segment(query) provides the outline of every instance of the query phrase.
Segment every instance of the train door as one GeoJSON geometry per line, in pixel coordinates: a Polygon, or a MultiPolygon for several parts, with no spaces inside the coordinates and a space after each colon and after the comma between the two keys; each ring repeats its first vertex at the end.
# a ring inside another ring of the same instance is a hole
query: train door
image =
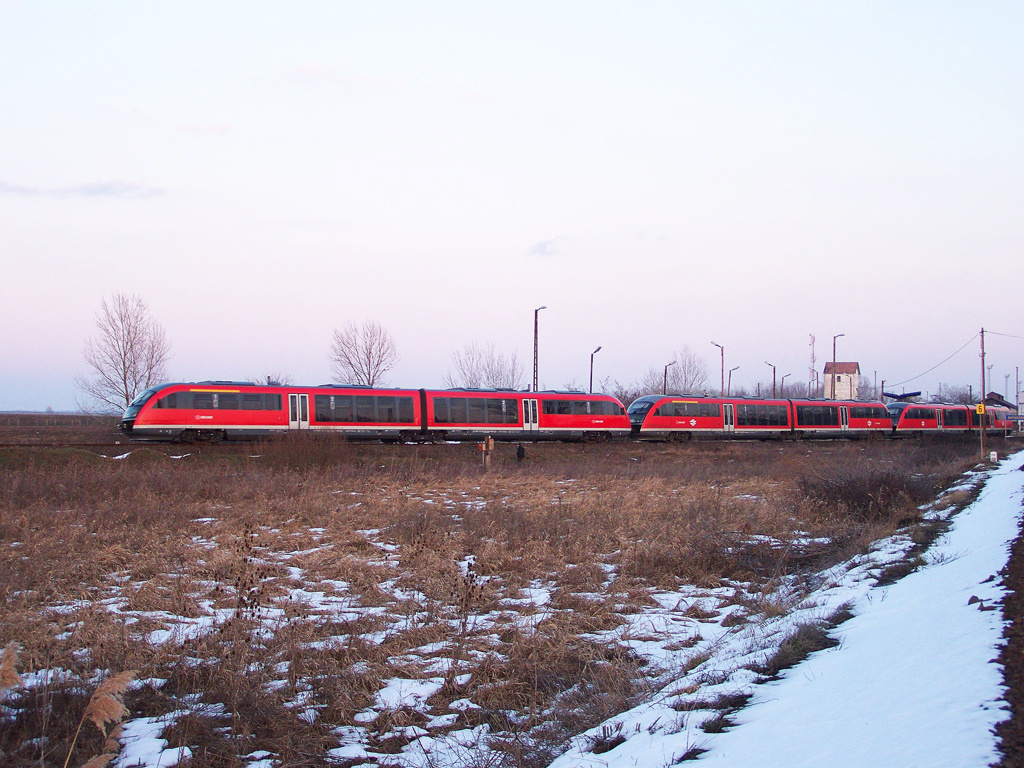
{"type": "Polygon", "coordinates": [[[840,406],[840,427],[841,431],[849,431],[849,412],[847,406],[840,406]]]}
{"type": "Polygon", "coordinates": [[[308,395],[300,393],[289,394],[289,429],[309,429],[308,395]]]}
{"type": "Polygon", "coordinates": [[[735,430],[735,405],[732,403],[723,403],[724,427],[724,431],[727,433],[733,433],[735,430]]]}
{"type": "Polygon", "coordinates": [[[936,420],[936,426],[937,430],[942,431],[945,427],[944,418],[945,414],[945,410],[941,408],[935,408],[936,420]]]}
{"type": "Polygon", "coordinates": [[[535,434],[538,430],[538,399],[522,399],[523,417],[523,431],[528,435],[535,434]]]}

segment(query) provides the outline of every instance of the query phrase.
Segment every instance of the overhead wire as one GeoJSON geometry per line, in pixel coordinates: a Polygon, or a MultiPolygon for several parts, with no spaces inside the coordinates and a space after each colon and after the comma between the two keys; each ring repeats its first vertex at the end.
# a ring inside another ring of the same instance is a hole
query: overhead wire
{"type": "Polygon", "coordinates": [[[893,388],[913,381],[924,376],[938,368],[958,354],[979,337],[979,333],[975,333],[972,337],[953,353],[943,360],[931,368],[922,373],[903,381],[889,385],[893,388]]]}

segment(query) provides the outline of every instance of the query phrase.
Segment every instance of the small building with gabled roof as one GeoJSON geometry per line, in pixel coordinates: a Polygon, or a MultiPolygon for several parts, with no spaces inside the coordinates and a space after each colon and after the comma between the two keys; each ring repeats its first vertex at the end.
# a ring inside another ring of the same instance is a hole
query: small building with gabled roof
{"type": "Polygon", "coordinates": [[[844,400],[858,400],[858,392],[861,370],[858,362],[826,362],[824,370],[824,386],[823,397],[827,399],[844,400]]]}

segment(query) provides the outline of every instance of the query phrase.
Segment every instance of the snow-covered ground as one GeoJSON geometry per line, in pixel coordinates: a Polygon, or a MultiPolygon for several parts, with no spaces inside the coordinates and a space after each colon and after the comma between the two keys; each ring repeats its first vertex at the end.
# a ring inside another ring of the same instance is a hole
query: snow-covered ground
{"type": "Polygon", "coordinates": [[[927,565],[890,586],[861,590],[851,583],[846,595],[855,616],[833,631],[839,646],[816,653],[775,681],[755,686],[748,706],[734,714],[735,726],[719,734],[698,736],[690,726],[671,734],[646,728],[653,705],[641,707],[616,721],[627,723],[620,732],[635,734],[611,751],[596,755],[576,749],[556,761],[555,766],[668,766],[695,745],[705,750],[697,764],[713,766],[874,766],[987,766],[998,758],[993,727],[1005,717],[1001,669],[994,661],[1002,641],[1003,622],[998,602],[1002,594],[999,575],[1019,530],[1024,486],[1024,454],[1018,452],[993,470],[976,502],[955,517],[952,527],[926,554],[927,565]]]}
{"type": "MultiPolygon", "coordinates": [[[[578,737],[552,765],[661,768],[689,758],[714,766],[984,766],[998,758],[992,727],[1004,717],[1001,668],[993,662],[1001,643],[1000,572],[1019,529],[1024,491],[1023,452],[988,470],[971,473],[947,493],[961,496],[985,483],[975,502],[954,517],[951,528],[925,553],[923,567],[889,586],[878,586],[878,577],[887,567],[904,560],[915,544],[908,532],[877,542],[869,552],[816,574],[796,574],[770,594],[760,595],[748,584],[711,589],[692,587],[652,594],[654,605],[626,615],[625,624],[590,636],[597,641],[614,643],[641,657],[652,672],[642,703],[578,737]],[[765,683],[767,664],[777,650],[802,629],[825,627],[837,643],[765,683]],[[752,599],[763,599],[759,610],[747,610],[752,599]],[[838,616],[854,616],[833,627],[838,616]]],[[[373,703],[350,724],[331,731],[337,742],[326,759],[428,768],[457,768],[471,763],[500,765],[500,753],[490,753],[488,726],[461,727],[459,712],[478,707],[470,698],[457,699],[438,712],[430,702],[454,662],[444,657],[445,642],[410,651],[400,668],[410,674],[383,681],[373,703]],[[396,755],[374,752],[371,728],[400,707],[423,714],[423,726],[403,726],[403,750],[396,755]]],[[[182,700],[182,712],[125,721],[116,767],[171,766],[190,755],[189,747],[169,748],[162,731],[189,710],[193,715],[220,706],[182,700]]],[[[303,582],[302,551],[279,554],[295,585],[284,601],[300,602],[335,617],[385,616],[385,609],[361,606],[340,582],[303,582]]],[[[221,618],[212,608],[197,617],[137,615],[126,610],[123,598],[103,602],[128,620],[166,622],[146,636],[152,645],[172,644],[211,632],[221,618]]],[[[502,602],[505,614],[518,602],[542,609],[550,600],[550,586],[540,581],[516,599],[502,602]]],[[[309,723],[320,715],[298,685],[290,707],[309,723]]],[[[272,768],[276,755],[260,750],[242,757],[247,768],[272,768]]],[[[391,545],[376,541],[377,531],[359,531],[379,549],[382,567],[395,564],[391,545]]],[[[495,632],[496,616],[485,614],[468,619],[477,632],[495,632]]],[[[942,519],[955,508],[941,499],[923,512],[926,518],[942,519]]],[[[266,611],[266,631],[285,621],[283,608],[266,611]]],[[[473,670],[461,668],[455,684],[468,686],[473,670]]],[[[525,612],[519,619],[527,625],[541,614],[525,612]]],[[[29,687],[44,672],[23,675],[29,687]]],[[[139,681],[159,688],[161,680],[139,681]]],[[[315,539],[323,530],[306,530],[315,539]]]]}

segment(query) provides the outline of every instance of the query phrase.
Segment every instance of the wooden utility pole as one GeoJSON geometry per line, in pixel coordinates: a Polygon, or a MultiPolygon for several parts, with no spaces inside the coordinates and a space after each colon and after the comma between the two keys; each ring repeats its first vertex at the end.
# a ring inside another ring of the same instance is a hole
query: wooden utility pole
{"type": "Polygon", "coordinates": [[[981,455],[982,461],[986,461],[986,425],[987,415],[985,412],[985,401],[986,383],[985,374],[986,370],[985,363],[985,334],[983,326],[980,333],[981,345],[981,383],[980,404],[978,408],[978,414],[980,438],[981,455]]]}

